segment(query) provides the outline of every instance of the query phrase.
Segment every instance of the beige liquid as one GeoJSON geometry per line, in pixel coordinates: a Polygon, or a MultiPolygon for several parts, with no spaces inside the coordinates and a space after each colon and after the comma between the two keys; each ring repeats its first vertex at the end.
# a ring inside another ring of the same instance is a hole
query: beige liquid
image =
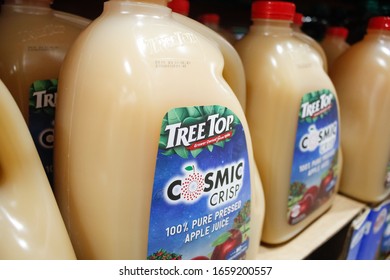
{"type": "Polygon", "coordinates": [[[296,133],[301,100],[304,94],[320,89],[328,89],[335,93],[333,86],[323,69],[318,63],[317,56],[307,45],[296,39],[290,27],[290,22],[286,20],[266,20],[256,19],[251,27],[249,33],[236,46],[244,64],[247,80],[247,117],[252,137],[256,162],[259,169],[263,185],[266,202],[266,212],[262,238],[265,243],[276,244],[284,242],[295,236],[322,214],[332,205],[334,194],[323,204],[312,212],[303,220],[293,225],[288,222],[288,199],[296,133]]]}
{"type": "Polygon", "coordinates": [[[224,59],[223,77],[229,85],[237,97],[245,113],[246,107],[246,92],[245,73],[242,62],[237,52],[231,44],[223,37],[212,29],[207,27],[200,23],[185,16],[176,13],[172,13],[173,17],[179,22],[191,28],[200,33],[206,37],[212,39],[216,43],[222,54],[224,59]]]}
{"type": "Polygon", "coordinates": [[[362,201],[374,203],[381,201],[387,197],[390,193],[389,163],[390,159],[390,131],[389,127],[390,111],[390,59],[389,55],[390,49],[390,31],[369,29],[363,40],[353,45],[337,59],[330,73],[332,79],[339,95],[341,114],[341,120],[343,128],[342,135],[343,154],[345,163],[340,188],[340,192],[362,201]],[[386,176],[388,181],[385,188],[386,176]]]}
{"type": "Polygon", "coordinates": [[[62,61],[69,47],[83,28],[79,24],[68,21],[55,16],[53,10],[49,8],[50,1],[26,1],[6,0],[1,8],[0,19],[0,36],[7,39],[0,44],[0,77],[13,95],[26,121],[28,121],[29,91],[31,84],[35,81],[49,79],[57,79],[62,61]]]}
{"type": "Polygon", "coordinates": [[[321,45],[326,55],[328,67],[330,69],[337,58],[351,46],[346,42],[346,39],[347,33],[340,34],[334,33],[333,34],[331,30],[333,30],[337,31],[336,29],[332,27],[325,36],[323,40],[321,41],[321,45]]]}
{"type": "Polygon", "coordinates": [[[0,259],[75,259],[75,255],[68,235],[49,184],[41,164],[35,147],[19,109],[8,90],[0,80],[0,83],[0,175],[0,226],[1,230],[0,249],[0,259]]]}
{"type": "MultiPolygon", "coordinates": [[[[223,59],[219,51],[206,38],[172,19],[168,8],[157,5],[127,1],[107,1],[105,5],[103,14],[84,31],[71,49],[65,61],[60,75],[59,94],[56,119],[55,165],[56,171],[56,195],[78,258],[85,259],[143,259],[147,258],[149,221],[159,136],[163,117],[170,109],[198,105],[216,104],[230,108],[242,121],[246,134],[251,175],[251,199],[250,242],[246,257],[252,259],[256,257],[259,245],[264,212],[264,205],[261,182],[254,163],[249,133],[244,114],[237,98],[222,77],[223,59]],[[138,18],[135,14],[144,15],[138,18]]],[[[162,220],[166,213],[160,213],[162,220]]]]}
{"type": "Polygon", "coordinates": [[[54,117],[57,89],[57,81],[61,64],[68,49],[78,35],[85,27],[88,21],[77,16],[52,10],[49,5],[51,1],[45,0],[7,0],[1,8],[0,19],[0,37],[5,39],[0,45],[0,76],[4,83],[8,87],[21,111],[30,131],[51,185],[53,181],[53,149],[54,117]]]}
{"type": "Polygon", "coordinates": [[[327,58],[325,52],[320,43],[319,43],[314,39],[305,33],[301,30],[301,25],[303,24],[295,23],[292,25],[294,33],[294,37],[295,36],[300,40],[304,42],[310,46],[312,48],[313,48],[318,55],[318,61],[323,67],[325,71],[328,71],[329,66],[327,60],[327,58]]]}

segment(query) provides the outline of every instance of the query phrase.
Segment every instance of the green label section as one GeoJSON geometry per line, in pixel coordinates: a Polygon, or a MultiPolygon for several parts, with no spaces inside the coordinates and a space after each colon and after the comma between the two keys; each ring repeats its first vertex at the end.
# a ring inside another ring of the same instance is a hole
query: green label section
{"type": "Polygon", "coordinates": [[[196,106],[192,107],[176,108],[168,112],[163,119],[160,134],[160,139],[155,171],[148,241],[148,259],[244,259],[249,245],[251,189],[250,180],[250,171],[245,132],[240,121],[234,113],[226,107],[218,106],[196,106]]]}

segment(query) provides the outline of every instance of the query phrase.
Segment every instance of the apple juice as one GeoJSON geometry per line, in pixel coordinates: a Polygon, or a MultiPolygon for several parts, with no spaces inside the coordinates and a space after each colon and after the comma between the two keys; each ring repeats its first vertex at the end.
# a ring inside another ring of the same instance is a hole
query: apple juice
{"type": "Polygon", "coordinates": [[[251,140],[244,113],[236,96],[222,77],[223,57],[217,46],[201,34],[175,20],[165,1],[111,1],[106,2],[101,16],[91,23],[75,42],[65,60],[60,74],[56,126],[55,159],[55,193],[78,258],[87,259],[255,259],[259,247],[264,211],[262,187],[253,156],[251,140]]]}
{"type": "Polygon", "coordinates": [[[371,203],[378,203],[390,195],[390,128],[389,124],[390,114],[390,27],[390,17],[372,17],[368,25],[367,32],[363,39],[353,45],[340,56],[335,62],[330,73],[331,78],[339,94],[341,112],[341,122],[343,126],[342,139],[341,143],[343,147],[345,166],[340,187],[340,192],[361,201],[371,203]]]}
{"type": "Polygon", "coordinates": [[[0,77],[13,96],[28,126],[50,182],[53,183],[53,162],[54,118],[59,70],[65,55],[68,49],[89,20],[85,20],[81,25],[81,17],[73,17],[66,13],[56,12],[50,8],[51,0],[5,0],[0,13],[0,36],[3,40],[0,45],[0,77]]]}
{"type": "Polygon", "coordinates": [[[339,26],[328,26],[324,39],[321,41],[321,45],[326,55],[329,70],[331,68],[335,60],[344,52],[350,47],[346,40],[349,32],[347,28],[339,26]]]}
{"type": "Polygon", "coordinates": [[[326,72],[327,72],[329,67],[326,54],[323,48],[320,43],[319,43],[314,39],[302,31],[301,26],[302,28],[304,14],[295,12],[292,27],[294,36],[296,37],[303,42],[307,44],[314,50],[317,55],[318,63],[320,63],[326,72]]]}
{"type": "Polygon", "coordinates": [[[338,188],[341,159],[339,143],[340,137],[339,113],[337,97],[334,87],[322,66],[318,62],[318,57],[308,45],[295,37],[291,27],[296,5],[286,2],[277,2],[257,1],[252,4],[252,15],[253,23],[247,35],[236,44],[236,48],[243,61],[247,80],[247,109],[246,113],[251,133],[255,156],[262,180],[266,203],[266,211],[262,237],[263,242],[273,244],[285,242],[295,236],[327,210],[331,206],[338,188]]]}

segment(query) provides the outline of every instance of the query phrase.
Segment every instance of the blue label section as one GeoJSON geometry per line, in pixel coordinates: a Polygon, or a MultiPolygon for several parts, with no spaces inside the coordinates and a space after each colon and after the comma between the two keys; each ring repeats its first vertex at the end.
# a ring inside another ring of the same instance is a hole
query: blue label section
{"type": "Polygon", "coordinates": [[[390,251],[390,200],[386,200],[378,206],[374,208],[369,208],[352,222],[352,226],[350,242],[346,259],[351,260],[364,260],[385,259],[389,257],[390,251]]]}
{"type": "Polygon", "coordinates": [[[369,227],[364,236],[360,247],[359,252],[357,259],[364,260],[370,260],[384,258],[389,254],[389,241],[390,229],[389,225],[390,217],[389,210],[390,212],[390,201],[386,201],[374,209],[371,209],[368,219],[368,223],[369,227]]]}
{"type": "Polygon", "coordinates": [[[334,191],[338,178],[339,124],[337,101],[333,93],[328,90],[321,90],[306,94],[302,99],[301,104],[296,136],[290,184],[290,191],[288,201],[288,211],[287,216],[290,224],[295,224],[302,220],[330,198],[334,191]]]}
{"type": "Polygon", "coordinates": [[[42,80],[36,81],[31,85],[29,95],[29,122],[28,126],[43,165],[51,186],[53,186],[53,154],[54,132],[55,105],[57,92],[57,79],[52,79],[50,80],[42,80]]]}
{"type": "Polygon", "coordinates": [[[245,258],[249,240],[250,204],[251,191],[250,178],[250,170],[244,129],[238,118],[229,109],[219,106],[197,106],[170,110],[163,119],[156,165],[151,206],[150,223],[148,241],[148,259],[238,259],[245,258]]]}
{"type": "Polygon", "coordinates": [[[388,203],[387,208],[387,215],[386,220],[384,226],[382,241],[380,246],[379,259],[385,259],[386,257],[389,258],[390,256],[390,203],[388,203]]]}

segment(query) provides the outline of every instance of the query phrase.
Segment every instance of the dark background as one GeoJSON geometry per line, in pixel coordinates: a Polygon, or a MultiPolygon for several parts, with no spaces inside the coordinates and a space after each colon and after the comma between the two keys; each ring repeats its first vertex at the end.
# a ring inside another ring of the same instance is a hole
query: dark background
{"type": "MultiPolygon", "coordinates": [[[[305,15],[305,21],[302,27],[303,31],[307,33],[317,40],[321,40],[328,25],[346,26],[349,30],[348,42],[353,43],[361,39],[365,32],[367,22],[370,17],[376,15],[390,15],[390,0],[297,0],[295,1],[289,1],[296,4],[297,11],[305,15]]],[[[196,19],[203,13],[217,13],[221,16],[220,25],[226,29],[240,28],[245,31],[251,23],[250,18],[250,13],[252,0],[190,0],[190,8],[189,17],[196,19]]],[[[54,0],[52,8],[76,14],[90,19],[94,19],[100,15],[103,9],[104,0],[54,0]]]]}

